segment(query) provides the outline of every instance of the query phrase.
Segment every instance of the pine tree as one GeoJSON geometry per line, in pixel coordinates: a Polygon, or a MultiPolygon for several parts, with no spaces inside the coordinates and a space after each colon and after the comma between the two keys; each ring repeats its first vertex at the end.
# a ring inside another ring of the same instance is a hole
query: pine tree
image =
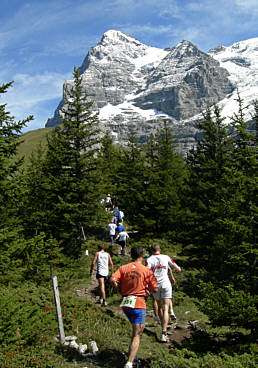
{"type": "Polygon", "coordinates": [[[46,148],[40,143],[34,150],[31,155],[26,169],[24,173],[25,191],[20,211],[20,215],[23,220],[24,230],[27,238],[37,236],[41,232],[47,232],[48,226],[48,219],[47,212],[49,208],[47,195],[45,189],[45,176],[46,175],[44,168],[45,162],[46,148]]]}
{"type": "Polygon", "coordinates": [[[197,267],[204,267],[208,270],[217,270],[218,277],[223,277],[220,272],[220,267],[224,260],[224,251],[223,247],[217,245],[218,238],[223,231],[221,220],[225,215],[226,207],[224,205],[228,195],[228,187],[230,184],[227,168],[231,166],[231,159],[229,151],[231,140],[218,106],[215,106],[214,116],[209,108],[204,115],[204,119],[198,122],[197,126],[203,133],[203,138],[197,142],[197,146],[188,155],[187,160],[189,171],[189,186],[190,190],[187,197],[189,213],[186,225],[188,226],[186,234],[192,260],[197,267]],[[216,265],[213,259],[217,259],[216,265]]]}
{"type": "Polygon", "coordinates": [[[204,116],[204,120],[199,123],[198,127],[203,130],[203,139],[197,144],[197,148],[190,153],[188,157],[190,191],[188,195],[189,209],[191,214],[188,218],[187,227],[188,232],[187,245],[184,250],[191,256],[192,265],[202,271],[198,273],[199,295],[202,300],[202,307],[214,325],[235,325],[250,328],[253,322],[254,315],[247,320],[247,313],[255,313],[253,292],[255,283],[254,274],[255,259],[254,210],[253,204],[257,193],[257,171],[255,137],[249,134],[244,119],[242,100],[239,98],[239,112],[232,117],[233,129],[229,129],[224,126],[219,107],[215,107],[214,116],[209,108],[204,116]]]}
{"type": "MultiPolygon", "coordinates": [[[[0,267],[2,275],[10,269],[11,261],[11,256],[13,249],[17,249],[22,244],[23,238],[23,229],[19,215],[21,201],[24,190],[22,176],[20,173],[23,158],[17,158],[17,151],[19,144],[21,144],[21,138],[22,130],[26,124],[28,122],[34,118],[30,116],[24,120],[16,122],[10,112],[6,111],[6,104],[1,104],[0,107],[0,247],[1,251],[0,262],[0,267]]],[[[0,96],[8,91],[8,88],[12,86],[12,82],[0,86],[0,96]]]]}
{"type": "MultiPolygon", "coordinates": [[[[6,104],[2,104],[0,107],[0,220],[1,226],[10,220],[17,211],[19,204],[19,193],[21,192],[21,188],[18,189],[18,179],[17,173],[23,161],[23,158],[17,158],[17,150],[22,141],[21,141],[20,137],[22,133],[22,129],[26,126],[27,122],[31,121],[34,117],[30,116],[24,120],[16,122],[10,112],[6,111],[6,104]]],[[[0,94],[3,94],[7,92],[8,88],[12,86],[12,82],[0,86],[0,94]]]]}
{"type": "Polygon", "coordinates": [[[101,139],[101,147],[98,158],[98,165],[101,172],[103,186],[102,195],[103,199],[109,192],[114,200],[117,196],[117,192],[119,185],[120,180],[119,177],[119,171],[121,164],[120,160],[121,156],[121,152],[123,151],[122,147],[114,144],[112,139],[107,132],[101,139]]]}
{"type": "Polygon", "coordinates": [[[41,181],[42,191],[40,196],[44,208],[41,208],[41,214],[46,214],[46,218],[42,225],[44,231],[51,237],[57,239],[67,255],[76,257],[80,254],[83,240],[81,236],[81,227],[84,227],[85,233],[90,230],[96,221],[102,219],[99,214],[100,184],[101,175],[97,166],[97,157],[100,147],[100,133],[98,115],[91,111],[93,102],[88,101],[87,96],[82,87],[82,78],[79,73],[79,69],[74,68],[74,85],[66,89],[65,98],[65,104],[61,114],[62,125],[51,132],[48,137],[46,155],[43,163],[38,168],[42,170],[41,181]]]}
{"type": "Polygon", "coordinates": [[[232,167],[231,171],[234,175],[234,181],[232,181],[231,190],[234,194],[230,219],[224,221],[224,225],[231,234],[230,249],[226,263],[230,265],[227,269],[235,287],[255,293],[255,275],[256,255],[257,233],[257,196],[258,192],[257,161],[257,143],[255,135],[248,131],[248,126],[244,118],[244,113],[245,107],[242,99],[238,96],[239,111],[231,118],[232,122],[234,142],[232,149],[232,167]]]}
{"type": "Polygon", "coordinates": [[[139,215],[140,220],[146,225],[146,230],[158,235],[164,234],[169,235],[176,241],[180,231],[180,221],[182,224],[182,218],[181,199],[185,176],[186,175],[185,164],[182,155],[176,152],[176,141],[166,121],[165,120],[163,129],[160,129],[155,136],[150,136],[146,148],[146,162],[144,171],[145,181],[144,179],[145,187],[144,202],[142,205],[142,209],[139,215]]]}
{"type": "Polygon", "coordinates": [[[143,202],[143,181],[144,160],[142,150],[139,146],[136,140],[134,133],[133,132],[129,138],[128,147],[121,149],[120,158],[120,165],[116,174],[117,188],[117,195],[119,208],[123,210],[125,214],[127,220],[137,229],[140,225],[138,216],[141,210],[141,205],[143,202]]]}

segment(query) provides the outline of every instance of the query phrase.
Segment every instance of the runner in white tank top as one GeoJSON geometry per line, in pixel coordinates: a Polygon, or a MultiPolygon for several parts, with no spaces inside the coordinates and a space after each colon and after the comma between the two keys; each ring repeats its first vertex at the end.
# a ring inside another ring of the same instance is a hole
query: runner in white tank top
{"type": "Polygon", "coordinates": [[[168,342],[167,333],[167,328],[169,317],[168,311],[171,297],[172,299],[172,289],[171,284],[169,280],[168,273],[168,265],[174,268],[176,272],[181,272],[181,268],[173,261],[173,259],[166,255],[160,254],[161,250],[159,244],[154,244],[151,248],[152,254],[146,261],[146,266],[152,270],[159,283],[159,288],[158,292],[153,294],[158,303],[158,312],[162,327],[161,342],[168,342]]]}
{"type": "Polygon", "coordinates": [[[107,277],[109,272],[109,255],[108,253],[104,251],[105,252],[100,251],[99,253],[98,251],[97,264],[97,274],[100,276],[107,277]]]}
{"type": "Polygon", "coordinates": [[[100,298],[98,302],[102,304],[103,306],[107,306],[106,297],[105,286],[105,282],[108,278],[109,270],[109,265],[110,263],[112,273],[114,272],[112,259],[111,258],[109,253],[105,252],[105,245],[101,243],[98,247],[99,251],[98,253],[97,251],[91,265],[90,275],[92,276],[93,271],[95,263],[97,262],[97,271],[96,278],[98,279],[100,290],[100,298]]]}

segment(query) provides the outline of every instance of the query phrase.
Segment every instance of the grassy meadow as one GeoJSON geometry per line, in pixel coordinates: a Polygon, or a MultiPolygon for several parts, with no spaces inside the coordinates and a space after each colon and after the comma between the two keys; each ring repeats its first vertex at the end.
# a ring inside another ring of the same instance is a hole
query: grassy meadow
{"type": "MultiPolygon", "coordinates": [[[[0,355],[1,367],[59,368],[86,367],[123,367],[130,340],[131,326],[120,310],[120,295],[107,285],[108,307],[104,308],[94,303],[98,297],[98,291],[94,273],[91,280],[89,273],[91,262],[97,249],[98,240],[92,239],[85,242],[85,249],[89,249],[89,256],[82,254],[81,258],[75,261],[67,260],[66,264],[54,268],[54,272],[58,278],[64,326],[66,336],[77,335],[78,342],[89,345],[89,340],[95,340],[99,349],[99,355],[92,361],[86,361],[74,351],[63,349],[53,338],[58,335],[58,327],[49,265],[42,265],[37,279],[29,281],[23,281],[21,269],[11,277],[8,288],[4,289],[1,298],[1,318],[0,337],[2,348],[0,355]]],[[[148,297],[148,318],[138,354],[140,367],[206,368],[248,368],[255,367],[255,346],[248,343],[248,331],[230,331],[224,328],[212,328],[207,317],[198,310],[198,301],[188,296],[184,290],[188,275],[188,271],[184,267],[186,260],[180,252],[180,247],[160,241],[165,253],[170,254],[182,268],[182,273],[176,276],[177,283],[173,288],[173,295],[174,309],[178,319],[176,328],[169,328],[169,344],[160,344],[159,339],[161,330],[159,325],[154,322],[152,315],[152,300],[148,297]],[[190,321],[198,321],[194,327],[190,327],[190,321]]],[[[123,257],[116,255],[116,249],[112,249],[107,242],[107,249],[112,255],[115,271],[120,265],[130,262],[129,256],[123,257]]],[[[132,239],[131,245],[139,244],[147,246],[150,240],[138,242],[132,239]]]]}

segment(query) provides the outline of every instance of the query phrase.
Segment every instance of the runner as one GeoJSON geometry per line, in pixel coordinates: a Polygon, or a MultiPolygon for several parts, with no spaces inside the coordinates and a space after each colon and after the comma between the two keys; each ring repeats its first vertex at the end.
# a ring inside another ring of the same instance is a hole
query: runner
{"type": "Polygon", "coordinates": [[[111,211],[112,209],[112,203],[110,194],[109,193],[105,199],[105,207],[107,211],[111,211]]]}
{"type": "Polygon", "coordinates": [[[159,244],[153,244],[151,248],[152,255],[146,261],[146,266],[152,270],[157,279],[159,283],[159,288],[158,292],[154,294],[154,298],[157,300],[158,306],[158,312],[162,327],[161,342],[168,342],[167,332],[167,328],[169,316],[168,310],[169,310],[170,299],[172,298],[172,289],[171,284],[168,277],[168,265],[174,268],[176,272],[181,272],[181,269],[169,256],[161,254],[161,250],[159,244]]]}
{"type": "MultiPolygon", "coordinates": [[[[157,300],[153,297],[155,296],[151,295],[153,299],[153,305],[154,317],[154,321],[158,323],[162,323],[160,321],[158,309],[158,305],[157,300]]],[[[172,321],[176,322],[176,317],[173,308],[172,297],[169,301],[169,315],[172,321]]],[[[176,281],[173,274],[171,269],[169,265],[168,268],[169,278],[172,285],[176,285],[176,281]]]]}
{"type": "Polygon", "coordinates": [[[120,212],[118,207],[116,206],[113,211],[113,213],[116,219],[116,223],[117,225],[120,221],[119,220],[120,212]]]}
{"type": "Polygon", "coordinates": [[[125,228],[121,222],[119,222],[117,228],[116,227],[116,232],[118,235],[121,231],[125,230],[125,228]]]}
{"type": "Polygon", "coordinates": [[[105,245],[101,243],[98,247],[99,251],[98,253],[97,251],[91,265],[90,276],[92,276],[93,271],[95,263],[97,262],[97,269],[96,278],[98,279],[100,290],[100,297],[98,303],[102,304],[102,306],[107,306],[106,298],[105,285],[105,281],[108,280],[109,269],[109,265],[110,263],[112,273],[114,272],[113,263],[109,253],[105,252],[105,245]]]}
{"type": "MultiPolygon", "coordinates": [[[[125,227],[122,231],[117,234],[116,239],[117,243],[119,244],[120,248],[121,255],[125,256],[126,245],[129,241],[130,238],[129,237],[128,232],[127,234],[125,227]]],[[[119,254],[119,249],[118,252],[119,254]]]]}
{"type": "Polygon", "coordinates": [[[118,289],[123,297],[121,307],[132,325],[132,336],[129,348],[129,354],[128,361],[125,366],[125,368],[132,368],[134,359],[135,359],[139,346],[141,337],[144,329],[146,317],[146,302],[144,297],[148,294],[148,290],[155,293],[158,289],[158,283],[152,271],[143,265],[142,264],[144,253],[142,246],[134,246],[131,250],[131,257],[133,262],[120,267],[111,277],[110,281],[114,287],[118,289]]]}
{"type": "Polygon", "coordinates": [[[123,225],[124,221],[124,213],[121,209],[119,212],[119,220],[123,225]]]}
{"type": "Polygon", "coordinates": [[[111,241],[112,246],[113,245],[115,240],[116,234],[116,230],[117,226],[112,220],[108,225],[109,236],[111,241]]]}

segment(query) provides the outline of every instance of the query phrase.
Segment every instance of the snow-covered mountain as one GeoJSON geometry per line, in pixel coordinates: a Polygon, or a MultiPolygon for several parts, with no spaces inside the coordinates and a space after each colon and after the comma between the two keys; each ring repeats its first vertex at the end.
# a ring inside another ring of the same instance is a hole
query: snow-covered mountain
{"type": "Polygon", "coordinates": [[[229,79],[234,87],[233,93],[227,96],[219,104],[222,109],[223,116],[228,117],[232,116],[238,109],[238,105],[236,101],[238,91],[245,105],[250,105],[246,112],[246,118],[251,120],[252,118],[253,109],[251,104],[253,100],[258,98],[258,38],[251,39],[235,43],[231,46],[228,47],[220,46],[210,50],[209,53],[212,57],[219,61],[221,66],[227,70],[229,74],[229,79]]]}
{"type": "MultiPolygon", "coordinates": [[[[208,54],[201,51],[194,45],[188,41],[183,41],[173,48],[161,49],[148,46],[119,31],[110,30],[104,34],[99,44],[90,49],[80,69],[83,80],[83,85],[90,99],[94,101],[93,108],[99,112],[99,116],[104,128],[109,131],[120,143],[126,142],[130,131],[134,130],[140,140],[145,140],[146,136],[160,127],[164,119],[168,119],[173,129],[174,133],[179,139],[182,150],[186,150],[194,144],[194,135],[199,134],[194,125],[194,121],[198,118],[198,114],[208,106],[219,103],[223,109],[223,114],[230,117],[237,108],[235,100],[238,90],[245,103],[251,102],[258,94],[258,84],[257,80],[258,68],[258,38],[240,42],[228,47],[221,46],[211,50],[208,54]]],[[[56,110],[53,118],[47,120],[47,127],[54,126],[60,123],[59,112],[64,103],[62,99],[56,110]]],[[[73,80],[69,80],[64,83],[69,86],[73,85],[73,80]]]]}

